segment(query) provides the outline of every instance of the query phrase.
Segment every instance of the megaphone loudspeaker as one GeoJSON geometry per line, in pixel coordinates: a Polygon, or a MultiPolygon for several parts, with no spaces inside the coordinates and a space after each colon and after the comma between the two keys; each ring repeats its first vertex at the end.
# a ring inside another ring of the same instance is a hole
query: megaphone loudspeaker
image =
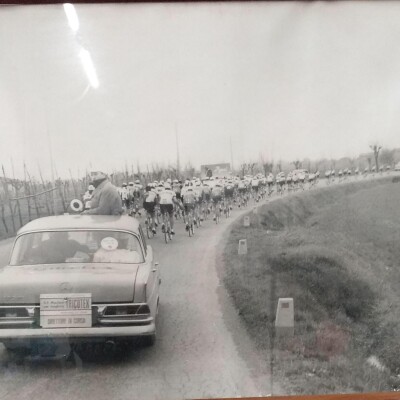
{"type": "Polygon", "coordinates": [[[78,199],[75,199],[71,201],[70,205],[71,209],[75,212],[79,212],[83,211],[84,207],[82,201],[78,199]]]}

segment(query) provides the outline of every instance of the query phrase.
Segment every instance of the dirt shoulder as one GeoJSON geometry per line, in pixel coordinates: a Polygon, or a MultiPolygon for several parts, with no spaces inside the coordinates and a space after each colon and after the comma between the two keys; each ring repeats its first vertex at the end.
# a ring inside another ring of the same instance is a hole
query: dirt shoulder
{"type": "Polygon", "coordinates": [[[244,228],[242,218],[233,224],[223,249],[223,282],[261,357],[270,363],[273,373],[273,380],[282,383],[286,394],[306,394],[394,390],[400,385],[397,375],[400,371],[400,346],[396,340],[400,325],[400,267],[399,263],[400,215],[398,204],[400,185],[389,178],[375,181],[357,182],[293,195],[262,206],[257,213],[250,212],[251,228],[244,228]],[[274,323],[278,297],[293,297],[295,306],[295,336],[290,340],[279,342],[274,338],[274,323]],[[248,242],[248,255],[237,256],[238,241],[245,238],[248,242]],[[370,360],[379,360],[381,364],[374,362],[370,360]]]}

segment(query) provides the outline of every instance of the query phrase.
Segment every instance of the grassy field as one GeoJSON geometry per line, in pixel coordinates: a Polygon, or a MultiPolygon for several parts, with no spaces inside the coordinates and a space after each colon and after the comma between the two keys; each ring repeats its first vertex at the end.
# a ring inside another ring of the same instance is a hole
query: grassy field
{"type": "Polygon", "coordinates": [[[256,345],[269,364],[271,352],[275,361],[271,365],[275,379],[283,383],[288,394],[303,394],[393,390],[400,387],[400,345],[398,334],[400,327],[400,211],[398,203],[400,196],[400,184],[390,178],[377,181],[361,182],[311,191],[266,204],[256,213],[250,213],[251,227],[246,229],[241,221],[234,224],[224,250],[225,284],[256,345]],[[278,297],[293,297],[295,306],[295,336],[287,341],[277,341],[274,336],[274,322],[278,297]],[[248,239],[248,255],[237,256],[238,240],[244,238],[248,239]],[[367,363],[367,358],[375,356],[384,366],[381,370],[367,363]]]}

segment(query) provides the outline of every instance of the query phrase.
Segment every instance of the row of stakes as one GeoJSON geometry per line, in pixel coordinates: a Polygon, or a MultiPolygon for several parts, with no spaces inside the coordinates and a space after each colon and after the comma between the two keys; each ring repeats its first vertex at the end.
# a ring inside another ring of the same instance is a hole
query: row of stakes
{"type": "MultiPolygon", "coordinates": [[[[275,334],[277,338],[289,338],[294,336],[294,305],[293,298],[279,298],[278,301],[276,316],[275,321],[275,334]]],[[[247,255],[248,249],[247,243],[247,239],[240,239],[238,247],[238,255],[247,255]]],[[[243,222],[244,227],[250,227],[250,217],[245,215],[243,222]]]]}

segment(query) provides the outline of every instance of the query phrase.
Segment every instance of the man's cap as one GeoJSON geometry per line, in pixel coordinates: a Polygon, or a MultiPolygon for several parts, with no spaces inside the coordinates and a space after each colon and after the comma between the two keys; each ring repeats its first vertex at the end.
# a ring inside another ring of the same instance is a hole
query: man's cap
{"type": "Polygon", "coordinates": [[[91,171],[90,173],[91,179],[92,181],[96,181],[106,179],[107,177],[107,176],[104,172],[98,171],[91,171]]]}

